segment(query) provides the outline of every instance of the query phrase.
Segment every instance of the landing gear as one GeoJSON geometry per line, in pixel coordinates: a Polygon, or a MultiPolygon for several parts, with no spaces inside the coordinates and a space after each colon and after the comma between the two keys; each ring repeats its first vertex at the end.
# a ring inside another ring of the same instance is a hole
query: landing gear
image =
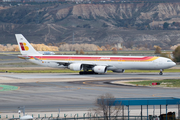
{"type": "Polygon", "coordinates": [[[79,73],[80,75],[89,74],[99,74],[94,72],[95,71],[80,71],[79,73]]]}
{"type": "Polygon", "coordinates": [[[159,75],[163,75],[163,70],[161,68],[160,71],[159,75]]]}

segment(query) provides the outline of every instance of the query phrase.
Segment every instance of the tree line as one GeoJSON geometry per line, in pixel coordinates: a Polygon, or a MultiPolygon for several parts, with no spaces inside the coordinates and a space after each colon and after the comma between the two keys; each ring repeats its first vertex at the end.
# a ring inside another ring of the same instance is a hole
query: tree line
{"type": "MultiPolygon", "coordinates": [[[[85,44],[87,43],[81,44],[71,44],[63,43],[57,44],[59,43],[52,45],[54,44],[49,43],[48,45],[42,44],[35,44],[31,43],[31,44],[34,48],[35,50],[40,51],[77,51],[75,50],[81,51],[79,50],[88,51],[113,51],[122,50],[122,48],[120,48],[116,45],[110,45],[100,46],[93,44],[85,44]]],[[[18,45],[12,44],[14,45],[9,44],[5,45],[0,44],[0,51],[19,51],[19,49],[18,45]]]]}
{"type": "MultiPolygon", "coordinates": [[[[56,46],[48,46],[44,44],[30,44],[38,51],[59,51],[58,47],[56,46]]],[[[13,45],[9,44],[5,45],[0,44],[0,51],[19,51],[19,46],[17,45],[13,45]]]]}
{"type": "Polygon", "coordinates": [[[174,50],[171,54],[171,52],[162,53],[161,51],[161,47],[157,46],[153,46],[155,47],[155,51],[154,54],[158,54],[162,57],[165,57],[171,59],[175,62],[180,62],[180,44],[177,45],[173,46],[172,47],[173,51],[174,50]],[[173,56],[171,56],[172,53],[173,56]]]}

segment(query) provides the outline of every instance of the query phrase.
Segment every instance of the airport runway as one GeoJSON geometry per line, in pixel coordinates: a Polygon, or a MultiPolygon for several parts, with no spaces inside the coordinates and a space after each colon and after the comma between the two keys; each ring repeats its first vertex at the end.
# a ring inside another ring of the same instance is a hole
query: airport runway
{"type": "MultiPolygon", "coordinates": [[[[0,74],[0,76],[3,76],[8,78],[23,79],[37,79],[42,78],[56,79],[58,78],[63,80],[59,80],[62,81],[64,80],[62,78],[70,79],[72,78],[77,79],[75,78],[80,79],[90,78],[93,79],[93,78],[108,79],[106,78],[112,79],[133,78],[142,78],[157,79],[174,78],[180,78],[180,74],[178,73],[163,73],[163,75],[159,75],[159,73],[114,73],[98,74],[82,75],[77,74],[79,73],[6,73],[4,74],[0,74]]],[[[72,80],[67,80],[70,81],[72,80]]],[[[50,80],[49,82],[51,82],[50,80]]]]}
{"type": "Polygon", "coordinates": [[[151,97],[180,97],[179,92],[180,94],[180,88],[166,88],[144,87],[136,87],[116,85],[106,84],[106,82],[120,81],[127,80],[135,80],[142,79],[140,80],[161,79],[180,78],[180,73],[165,73],[161,76],[156,73],[124,73],[118,74],[110,73],[98,75],[78,75],[77,73],[73,74],[67,73],[68,74],[54,73],[23,73],[17,74],[19,73],[0,73],[0,85],[6,85],[17,86],[19,89],[12,91],[0,91],[0,112],[17,112],[17,107],[25,105],[26,107],[26,111],[34,111],[32,112],[41,111],[57,111],[58,107],[63,111],[71,111],[76,110],[86,111],[95,107],[95,102],[98,96],[102,95],[106,93],[111,93],[114,97],[119,98],[128,98],[151,97]]]}

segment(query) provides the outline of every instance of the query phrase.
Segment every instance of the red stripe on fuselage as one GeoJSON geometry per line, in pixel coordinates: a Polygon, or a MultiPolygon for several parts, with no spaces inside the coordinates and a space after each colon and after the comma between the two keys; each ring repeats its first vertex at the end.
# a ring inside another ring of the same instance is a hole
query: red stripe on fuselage
{"type": "MultiPolygon", "coordinates": [[[[85,57],[81,56],[36,56],[36,58],[44,60],[67,60],[71,59],[76,60],[87,60],[92,61],[96,60],[101,61],[105,61],[109,60],[116,61],[120,60],[125,61],[145,61],[150,59],[154,57],[144,56],[146,57],[105,57],[107,56],[102,57],[104,56],[100,57],[92,56],[88,57],[90,56],[85,57]]],[[[29,57],[33,58],[33,56],[31,56],[29,57]]]]}

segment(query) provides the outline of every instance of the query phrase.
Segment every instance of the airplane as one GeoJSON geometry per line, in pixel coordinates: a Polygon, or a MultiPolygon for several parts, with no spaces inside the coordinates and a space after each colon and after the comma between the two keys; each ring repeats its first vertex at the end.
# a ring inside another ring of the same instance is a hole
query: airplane
{"type": "Polygon", "coordinates": [[[55,53],[51,51],[37,51],[41,54],[46,55],[54,55],[55,53]]]}
{"type": "Polygon", "coordinates": [[[130,70],[128,69],[135,70],[160,70],[159,75],[163,75],[163,70],[166,69],[170,68],[176,65],[177,64],[170,59],[162,57],[146,56],[114,56],[84,55],[44,55],[35,50],[26,39],[22,34],[15,34],[20,51],[22,55],[17,56],[20,57],[18,58],[24,59],[36,64],[49,67],[62,68],[67,68],[71,70],[78,71],[80,71],[79,74],[97,74],[106,73],[108,69],[109,70],[114,71],[112,72],[122,73],[126,70],[130,70]]]}

